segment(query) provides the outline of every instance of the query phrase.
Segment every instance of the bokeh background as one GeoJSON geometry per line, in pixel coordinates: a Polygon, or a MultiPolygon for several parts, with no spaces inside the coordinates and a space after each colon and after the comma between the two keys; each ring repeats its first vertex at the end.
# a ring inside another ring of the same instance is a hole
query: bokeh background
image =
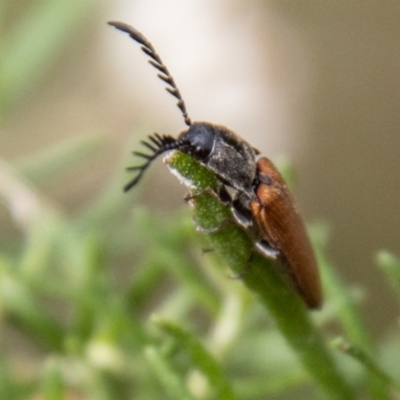
{"type": "MultiPolygon", "coordinates": [[[[375,253],[382,248],[396,253],[399,249],[400,151],[400,3],[391,1],[368,2],[354,1],[185,1],[140,0],[122,1],[32,1],[14,0],[0,5],[4,78],[2,83],[0,148],[4,171],[8,168],[25,171],[25,180],[67,216],[74,216],[89,206],[116,174],[122,185],[130,179],[122,167],[131,163],[130,153],[145,135],[153,132],[177,134],[185,128],[181,115],[136,44],[125,35],[106,25],[107,20],[120,20],[135,26],[149,38],[176,80],[192,120],[205,120],[227,125],[273,160],[290,159],[296,170],[296,198],[307,222],[324,221],[330,228],[329,253],[347,283],[361,287],[367,297],[363,307],[367,323],[378,337],[395,318],[394,300],[375,264],[375,253]],[[94,144],[68,174],[37,180],[29,176],[29,168],[42,156],[57,157],[57,148],[68,146],[77,139],[94,144]],[[53,29],[30,33],[30,16],[41,12],[49,3],[53,4],[43,19],[52,21],[53,29]],[[8,97],[8,84],[20,78],[20,89],[8,97]],[[25,60],[34,61],[28,75],[18,73],[25,60]],[[15,54],[13,47],[21,38],[26,43],[15,54]]],[[[142,183],[140,202],[152,209],[163,210],[185,206],[182,200],[184,190],[159,160],[142,183]]],[[[0,242],[3,249],[12,252],[24,239],[23,229],[16,223],[8,205],[6,176],[0,175],[1,196],[5,201],[0,209],[0,242]]]]}

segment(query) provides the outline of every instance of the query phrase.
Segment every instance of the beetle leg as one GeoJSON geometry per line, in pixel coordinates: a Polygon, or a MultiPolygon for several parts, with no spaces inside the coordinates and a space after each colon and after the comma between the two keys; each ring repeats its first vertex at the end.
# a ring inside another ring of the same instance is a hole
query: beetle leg
{"type": "MultiPolygon", "coordinates": [[[[196,199],[196,197],[205,193],[209,194],[223,203],[227,205],[232,202],[231,196],[225,186],[221,184],[219,187],[217,192],[210,188],[209,187],[194,193],[187,193],[184,198],[185,202],[190,202],[196,199]]],[[[194,223],[197,231],[205,233],[210,234],[214,233],[220,230],[226,223],[233,222],[233,218],[229,217],[225,219],[216,226],[211,228],[206,228],[202,226],[193,218],[194,223]]]]}
{"type": "Polygon", "coordinates": [[[251,267],[251,263],[255,253],[255,251],[259,251],[262,254],[268,258],[277,259],[280,255],[280,251],[274,248],[265,241],[259,241],[255,243],[255,247],[252,249],[249,257],[245,265],[241,271],[235,275],[228,278],[233,279],[242,279],[249,271],[251,267]]]}
{"type": "Polygon", "coordinates": [[[260,253],[269,258],[276,259],[281,255],[280,251],[270,245],[267,241],[263,240],[261,240],[255,243],[255,247],[260,253]]]}
{"type": "Polygon", "coordinates": [[[231,205],[233,200],[231,195],[227,189],[225,185],[221,184],[218,189],[217,195],[221,202],[225,205],[231,205]]]}
{"type": "Polygon", "coordinates": [[[251,211],[248,197],[241,192],[237,191],[234,195],[234,197],[231,203],[231,210],[233,215],[235,219],[238,223],[240,225],[246,229],[253,227],[253,219],[251,211]]]}
{"type": "Polygon", "coordinates": [[[228,222],[232,222],[232,220],[236,222],[245,229],[249,229],[253,227],[253,221],[248,199],[240,192],[234,193],[233,197],[224,184],[221,184],[216,192],[210,188],[206,188],[193,194],[189,193],[183,199],[188,202],[195,199],[200,194],[207,193],[219,199],[224,204],[230,206],[233,218],[227,218],[214,228],[205,228],[201,226],[195,220],[194,222],[198,231],[206,233],[215,233],[228,222]]]}
{"type": "Polygon", "coordinates": [[[249,209],[244,206],[240,199],[234,199],[231,204],[231,209],[233,216],[237,223],[243,227],[247,229],[253,226],[253,222],[251,213],[249,209]]]}
{"type": "Polygon", "coordinates": [[[184,200],[187,202],[189,202],[196,199],[196,197],[205,193],[209,194],[218,199],[221,199],[218,193],[217,193],[212,189],[208,187],[207,188],[200,190],[194,193],[188,193],[184,196],[184,200]]]}

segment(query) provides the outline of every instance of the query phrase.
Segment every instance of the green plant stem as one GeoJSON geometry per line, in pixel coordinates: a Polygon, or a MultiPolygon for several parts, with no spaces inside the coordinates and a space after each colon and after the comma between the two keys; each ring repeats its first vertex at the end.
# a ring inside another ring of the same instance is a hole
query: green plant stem
{"type": "Polygon", "coordinates": [[[219,364],[206,348],[200,343],[194,335],[175,324],[157,317],[153,317],[153,321],[165,332],[175,339],[177,345],[185,352],[189,355],[195,368],[198,368],[207,378],[211,387],[213,388],[218,399],[233,400],[237,399],[234,395],[231,387],[219,364]]]}
{"type": "Polygon", "coordinates": [[[46,400],[62,400],[65,398],[64,395],[65,389],[63,381],[62,370],[62,364],[60,359],[54,357],[47,360],[44,369],[44,373],[42,379],[42,384],[43,398],[46,400]]]}
{"type": "Polygon", "coordinates": [[[23,283],[20,276],[11,274],[12,267],[7,267],[4,261],[0,259],[0,301],[9,321],[28,336],[35,339],[37,343],[45,348],[58,352],[62,351],[63,347],[63,331],[62,326],[39,305],[34,295],[23,283]]]}
{"type": "Polygon", "coordinates": [[[339,349],[343,353],[348,355],[363,365],[378,379],[383,382],[392,386],[399,387],[391,376],[384,371],[376,362],[376,361],[367,354],[361,348],[347,342],[342,338],[338,338],[332,343],[335,348],[339,349]]]}
{"type": "Polygon", "coordinates": [[[191,203],[194,207],[195,219],[198,225],[205,229],[213,232],[208,235],[212,245],[216,252],[235,273],[243,277],[244,284],[256,295],[271,314],[285,339],[295,352],[302,363],[328,397],[334,399],[353,399],[353,393],[343,377],[336,368],[330,352],[324,343],[319,333],[311,322],[310,315],[302,301],[292,288],[285,284],[280,275],[270,261],[253,252],[253,244],[245,231],[235,223],[230,221],[230,211],[228,207],[222,204],[212,192],[218,188],[218,182],[211,172],[192,158],[180,152],[174,152],[165,160],[169,165],[181,178],[184,183],[195,193],[192,197],[191,203]]]}
{"type": "MultiPolygon", "coordinates": [[[[339,303],[338,314],[339,319],[346,333],[348,339],[353,343],[355,343],[366,352],[372,355],[376,353],[376,345],[362,319],[360,312],[357,307],[348,290],[343,283],[333,267],[326,258],[320,246],[317,246],[317,255],[323,276],[326,283],[326,289],[331,298],[339,303]]],[[[378,400],[388,399],[389,395],[386,382],[377,378],[377,376],[367,369],[365,380],[370,393],[371,399],[378,400]]]]}
{"type": "Polygon", "coordinates": [[[167,394],[169,399],[186,400],[194,400],[194,398],[186,387],[185,383],[176,373],[173,368],[170,364],[168,358],[164,356],[160,350],[153,346],[148,346],[146,349],[146,356],[160,380],[167,394]]]}
{"type": "Polygon", "coordinates": [[[376,259],[378,265],[387,277],[389,282],[393,288],[397,296],[398,302],[400,302],[400,260],[394,256],[394,255],[387,251],[382,250],[377,254],[376,259]]]}

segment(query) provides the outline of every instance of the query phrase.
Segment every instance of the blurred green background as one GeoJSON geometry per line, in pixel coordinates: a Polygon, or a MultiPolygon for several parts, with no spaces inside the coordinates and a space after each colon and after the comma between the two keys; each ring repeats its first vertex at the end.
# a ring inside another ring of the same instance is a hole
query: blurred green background
{"type": "MultiPolygon", "coordinates": [[[[308,222],[324,222],[329,228],[328,253],[344,280],[353,287],[372,337],[387,344],[398,314],[396,299],[376,265],[376,253],[383,248],[398,254],[400,174],[400,112],[399,2],[198,1],[11,1],[1,2],[0,137],[0,218],[1,268],[0,291],[2,390],[13,398],[61,398],[63,384],[71,388],[70,398],[157,398],[160,388],[143,368],[143,346],[152,334],[142,328],[153,311],[175,319],[193,313],[200,333],[209,332],[213,313],[220,299],[214,285],[233,286],[247,300],[239,283],[202,273],[203,264],[213,263],[201,257],[202,239],[195,234],[189,211],[182,200],[185,190],[159,161],[136,190],[124,195],[121,188],[130,178],[123,169],[131,163],[130,153],[147,134],[156,132],[176,135],[185,128],[180,114],[134,42],[105,24],[109,20],[120,20],[134,25],[150,39],[176,80],[193,120],[206,120],[227,125],[280,165],[288,158],[295,167],[295,197],[308,222]],[[205,286],[189,302],[187,296],[198,278],[205,286]]],[[[309,398],[309,377],[299,369],[269,394],[278,398],[309,398]]],[[[261,330],[253,340],[247,337],[247,344],[262,340],[263,312],[257,308],[252,314],[261,330]]],[[[283,344],[279,357],[284,367],[295,363],[283,344]]],[[[262,391],[245,391],[238,398],[265,398],[262,391]]],[[[253,360],[263,374],[267,377],[272,365],[253,360]]],[[[234,371],[243,354],[233,353],[230,368],[234,371]]],[[[273,330],[264,334],[274,336],[266,347],[281,340],[273,330]]],[[[334,322],[328,332],[338,331],[334,322]]]]}

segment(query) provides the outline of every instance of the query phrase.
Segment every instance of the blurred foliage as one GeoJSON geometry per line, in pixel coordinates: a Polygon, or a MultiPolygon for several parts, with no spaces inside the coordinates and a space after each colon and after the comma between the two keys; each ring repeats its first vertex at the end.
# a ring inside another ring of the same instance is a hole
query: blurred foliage
{"type": "MultiPolygon", "coordinates": [[[[257,256],[241,279],[227,279],[231,275],[239,276],[249,259],[252,245],[243,229],[230,223],[210,235],[200,235],[195,232],[188,209],[168,215],[134,205],[136,193],[123,196],[119,171],[102,194],[77,215],[65,215],[35,187],[44,180],[58,179],[98,150],[98,140],[84,139],[64,143],[17,166],[0,161],[0,196],[23,235],[12,249],[2,248],[0,255],[0,312],[2,336],[0,356],[0,399],[7,399],[202,399],[328,398],[337,399],[399,399],[400,339],[392,334],[376,343],[360,317],[358,292],[343,284],[325,255],[326,228],[314,225],[311,230],[324,282],[326,299],[322,312],[310,313],[292,290],[286,287],[268,260],[257,256]],[[20,353],[12,346],[23,338],[32,350],[20,353]],[[201,252],[211,246],[215,252],[201,252]]],[[[89,2],[36,1],[2,41],[1,102],[3,114],[16,104],[54,60],[72,28],[95,2],[89,2]]],[[[230,211],[209,193],[200,190],[215,185],[215,178],[205,169],[184,154],[174,153],[168,160],[169,165],[201,191],[193,202],[195,221],[205,228],[218,227],[230,211]]],[[[400,261],[393,255],[381,251],[378,261],[399,299],[400,261]]]]}
{"type": "MultiPolygon", "coordinates": [[[[4,112],[9,108],[16,105],[46,72],[48,68],[61,52],[64,45],[71,36],[71,32],[80,24],[87,13],[91,11],[96,4],[95,0],[77,0],[63,1],[48,0],[44,1],[30,2],[28,9],[24,11],[5,37],[2,37],[1,48],[2,53],[1,61],[0,110],[4,112]]],[[[6,13],[6,3],[1,5],[0,12],[6,13]]]]}

